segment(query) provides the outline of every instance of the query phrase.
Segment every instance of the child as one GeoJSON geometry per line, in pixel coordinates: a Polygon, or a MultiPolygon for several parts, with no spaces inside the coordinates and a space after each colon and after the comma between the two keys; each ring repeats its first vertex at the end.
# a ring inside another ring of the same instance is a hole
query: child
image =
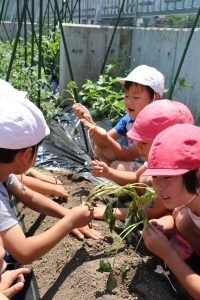
{"type": "Polygon", "coordinates": [[[177,278],[194,299],[200,299],[200,278],[180,257],[174,249],[173,246],[163,233],[159,230],[163,225],[163,230],[166,234],[166,224],[168,229],[177,230],[192,246],[196,253],[200,254],[200,187],[199,171],[200,165],[200,128],[190,124],[177,124],[168,128],[159,134],[155,139],[149,154],[147,171],[142,175],[148,176],[152,176],[153,180],[153,186],[157,194],[167,209],[176,211],[164,226],[162,220],[153,220],[152,223],[143,230],[143,237],[146,245],[150,250],[163,259],[165,263],[171,270],[177,278]]]}
{"type": "Polygon", "coordinates": [[[141,65],[133,70],[126,78],[121,79],[121,83],[123,83],[125,88],[125,95],[124,102],[126,107],[127,113],[118,123],[115,127],[109,130],[107,134],[108,138],[106,139],[95,134],[95,131],[93,130],[96,126],[88,110],[82,104],[75,104],[73,108],[76,115],[81,121],[86,128],[90,131],[90,135],[96,145],[95,152],[97,157],[113,168],[120,170],[132,171],[138,168],[141,165],[133,162],[138,156],[138,149],[128,142],[130,149],[122,146],[119,143],[118,147],[124,151],[117,152],[115,150],[109,140],[114,140],[116,141],[123,136],[126,136],[127,131],[130,130],[138,114],[144,107],[152,102],[152,101],[161,99],[164,89],[164,76],[154,68],[145,65],[141,65]]]}
{"type": "MultiPolygon", "coordinates": [[[[148,155],[153,141],[157,135],[159,133],[168,127],[180,123],[194,123],[193,117],[189,109],[183,104],[177,101],[165,100],[161,100],[159,101],[153,102],[144,108],[139,114],[131,130],[127,134],[130,139],[137,141],[137,146],[139,149],[140,157],[146,162],[137,171],[133,172],[123,171],[119,171],[109,167],[104,162],[94,161],[92,163],[92,174],[97,177],[104,177],[121,185],[125,185],[129,183],[140,182],[152,186],[152,179],[150,176],[140,177],[146,170],[146,163],[148,159],[148,155]]],[[[153,209],[147,205],[144,207],[149,218],[153,218],[161,216],[164,213],[165,209],[160,199],[155,199],[154,207],[153,209]]],[[[94,218],[103,218],[103,214],[106,206],[99,206],[94,208],[94,218]]],[[[120,208],[115,211],[117,218],[124,220],[127,214],[127,208],[120,208]]],[[[94,131],[98,134],[98,127],[94,131]]]]}
{"type": "MultiPolygon", "coordinates": [[[[29,176],[33,177],[36,177],[34,178],[29,178],[28,176],[24,175],[23,176],[23,181],[25,185],[35,191],[44,195],[52,195],[63,198],[67,198],[68,197],[68,193],[67,192],[61,184],[61,182],[56,180],[56,182],[54,176],[49,176],[45,174],[40,172],[34,168],[30,168],[28,171],[29,176]],[[44,181],[46,182],[44,185],[44,181]],[[57,184],[57,186],[54,185],[57,184]]],[[[25,97],[27,93],[23,91],[19,91],[14,88],[11,84],[1,79],[0,80],[0,97],[10,96],[23,98],[25,97]]],[[[21,181],[22,175],[16,175],[19,181],[21,181]]]]}
{"type": "Polygon", "coordinates": [[[75,228],[80,228],[88,224],[91,220],[93,216],[93,210],[90,206],[84,205],[67,210],[60,205],[43,196],[24,187],[16,178],[13,174],[24,174],[35,162],[39,146],[45,136],[49,134],[49,129],[41,112],[34,104],[27,99],[12,95],[5,97],[0,97],[0,129],[1,133],[0,146],[0,197],[1,201],[0,220],[0,245],[7,250],[10,255],[17,261],[22,264],[28,264],[42,256],[56,245],[64,237],[75,228]],[[61,219],[53,227],[38,235],[26,238],[9,204],[9,199],[7,189],[18,199],[23,201],[24,204],[43,214],[53,216],[61,219]]]}

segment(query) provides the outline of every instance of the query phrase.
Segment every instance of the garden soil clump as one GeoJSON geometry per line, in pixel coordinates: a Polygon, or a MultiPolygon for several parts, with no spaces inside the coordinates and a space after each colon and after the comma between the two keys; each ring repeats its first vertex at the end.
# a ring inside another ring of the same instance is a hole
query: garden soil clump
{"type": "MultiPolygon", "coordinates": [[[[95,271],[99,268],[99,263],[101,259],[107,259],[113,240],[117,233],[122,223],[116,223],[116,231],[111,233],[105,221],[94,221],[98,226],[98,230],[103,234],[103,240],[97,241],[87,238],[81,241],[71,234],[68,235],[48,253],[41,258],[32,263],[29,267],[33,268],[37,281],[41,298],[43,300],[48,300],[52,299],[59,300],[83,300],[102,299],[106,300],[127,299],[144,299],[153,300],[160,299],[164,300],[181,299],[175,297],[172,293],[171,287],[162,270],[162,262],[149,253],[142,241],[138,249],[139,255],[134,254],[134,249],[136,245],[132,244],[123,243],[120,247],[115,263],[115,276],[119,285],[111,292],[107,292],[106,285],[109,273],[103,273],[95,271]],[[131,267],[127,274],[124,282],[121,281],[121,270],[130,264],[132,259],[131,267]]],[[[67,208],[71,208],[80,204],[88,196],[89,192],[94,186],[90,181],[77,174],[73,173],[54,171],[54,173],[62,182],[69,194],[68,201],[50,197],[54,201],[67,208]]],[[[46,230],[55,224],[57,220],[51,217],[47,217],[34,212],[19,203],[19,208],[24,217],[24,221],[26,228],[27,236],[36,235],[46,230]]],[[[109,259],[112,263],[114,255],[114,251],[109,259]]],[[[104,205],[99,198],[98,203],[104,205]]]]}

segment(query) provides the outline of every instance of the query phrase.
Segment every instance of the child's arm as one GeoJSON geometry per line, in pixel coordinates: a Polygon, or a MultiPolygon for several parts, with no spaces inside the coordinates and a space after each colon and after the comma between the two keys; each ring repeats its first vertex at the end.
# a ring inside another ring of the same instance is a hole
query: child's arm
{"type": "MultiPolygon", "coordinates": [[[[154,205],[148,204],[144,205],[144,207],[143,207],[147,215],[148,219],[151,219],[160,218],[166,213],[166,209],[163,204],[161,200],[159,198],[155,198],[157,199],[154,199],[154,205]]],[[[96,205],[98,206],[94,207],[94,218],[97,219],[103,219],[104,214],[106,206],[102,205],[96,205]]],[[[119,220],[125,220],[128,210],[127,208],[115,208],[114,211],[116,215],[116,219],[119,220]]],[[[162,223],[162,220],[160,224],[162,226],[164,226],[164,219],[162,223]]],[[[170,217],[170,219],[173,223],[174,224],[173,218],[171,219],[170,217]]],[[[171,226],[173,225],[169,225],[169,221],[167,226],[171,226]]],[[[165,225],[165,229],[167,229],[166,227],[165,225]]],[[[167,218],[166,221],[167,223],[167,218]]]]}
{"type": "Polygon", "coordinates": [[[180,282],[193,298],[197,300],[200,299],[200,276],[195,273],[180,257],[173,248],[167,238],[159,229],[152,225],[150,225],[143,230],[143,237],[146,245],[148,249],[161,258],[171,270],[180,282]]]}
{"type": "Polygon", "coordinates": [[[56,224],[46,231],[40,234],[26,238],[21,228],[18,224],[4,231],[0,232],[0,237],[3,243],[3,246],[15,260],[22,264],[29,264],[42,256],[50,250],[66,236],[70,232],[75,228],[83,227],[91,221],[93,217],[93,208],[87,205],[83,206],[75,207],[68,211],[66,215],[60,220],[56,224]]]}
{"type": "MultiPolygon", "coordinates": [[[[97,219],[104,219],[104,214],[106,206],[100,205],[96,205],[98,206],[94,207],[94,218],[97,219]]],[[[126,216],[128,212],[128,209],[126,208],[116,208],[115,207],[114,212],[116,215],[116,219],[119,220],[125,220],[126,216]]]]}
{"type": "Polygon", "coordinates": [[[21,183],[21,179],[22,177],[23,184],[31,189],[36,192],[40,193],[44,195],[51,195],[56,196],[62,198],[66,198],[68,197],[68,193],[67,192],[62,185],[58,184],[54,184],[42,181],[38,179],[24,175],[16,175],[16,176],[21,183]]]}
{"type": "Polygon", "coordinates": [[[61,184],[61,181],[59,180],[57,180],[57,178],[51,175],[45,174],[45,173],[38,170],[32,167],[28,171],[28,176],[30,176],[42,181],[47,182],[53,184],[61,184]]]}
{"type": "MultiPolygon", "coordinates": [[[[71,210],[67,209],[43,195],[33,191],[30,189],[26,187],[26,189],[25,194],[22,193],[21,188],[21,184],[19,183],[17,187],[9,191],[17,198],[17,199],[23,203],[28,207],[44,215],[48,215],[60,219],[67,215],[71,210]]],[[[75,234],[78,238],[83,239],[85,234],[88,237],[95,239],[99,239],[101,238],[101,234],[97,231],[93,229],[88,230],[88,229],[87,225],[82,228],[81,229],[79,225],[78,229],[76,228],[72,230],[73,234],[75,234]]]]}
{"type": "Polygon", "coordinates": [[[89,130],[89,133],[96,145],[102,148],[102,143],[113,152],[114,152],[117,157],[121,160],[128,161],[132,161],[136,158],[139,157],[139,152],[137,147],[136,146],[130,147],[132,148],[127,148],[121,145],[117,142],[117,140],[120,136],[113,128],[112,130],[116,132],[118,138],[113,138],[113,136],[104,129],[91,123],[84,119],[81,119],[81,121],[85,127],[89,130]],[[101,140],[101,144],[97,142],[97,138],[101,140]]]}
{"type": "MultiPolygon", "coordinates": [[[[95,122],[94,122],[88,109],[84,106],[81,104],[77,103],[73,105],[73,109],[76,116],[80,119],[84,126],[84,121],[89,125],[85,127],[88,129],[88,130],[96,126],[95,122]]],[[[108,148],[107,147],[107,146],[104,142],[104,134],[102,135],[95,134],[91,132],[91,134],[90,134],[96,146],[97,146],[102,149],[108,148]]],[[[112,129],[107,132],[102,128],[101,128],[103,133],[106,133],[110,136],[115,140],[119,139],[121,137],[120,134],[117,133],[115,129],[112,129]]]]}
{"type": "Polygon", "coordinates": [[[108,167],[104,162],[96,161],[92,161],[92,175],[96,177],[103,177],[115,182],[120,185],[122,185],[122,186],[130,183],[134,183],[138,182],[141,175],[145,172],[146,168],[143,166],[141,166],[138,170],[134,172],[126,171],[119,171],[115,169],[108,167]]]}

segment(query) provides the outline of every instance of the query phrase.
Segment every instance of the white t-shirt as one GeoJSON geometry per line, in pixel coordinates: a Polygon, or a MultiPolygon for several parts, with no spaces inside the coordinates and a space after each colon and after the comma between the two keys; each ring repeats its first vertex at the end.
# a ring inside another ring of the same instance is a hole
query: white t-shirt
{"type": "Polygon", "coordinates": [[[18,185],[18,181],[15,175],[13,174],[11,174],[6,181],[6,189],[5,187],[1,182],[0,185],[0,232],[10,228],[17,224],[18,223],[17,219],[13,210],[10,206],[9,201],[9,197],[7,189],[8,190],[12,190],[12,188],[14,188],[18,185]]]}

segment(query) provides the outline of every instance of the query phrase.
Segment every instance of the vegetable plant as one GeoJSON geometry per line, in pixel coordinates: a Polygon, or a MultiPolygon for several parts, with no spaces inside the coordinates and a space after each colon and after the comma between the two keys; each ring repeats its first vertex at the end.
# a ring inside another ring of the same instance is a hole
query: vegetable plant
{"type": "MultiPolygon", "coordinates": [[[[112,249],[115,248],[115,254],[114,259],[112,265],[109,261],[109,259],[100,260],[100,264],[98,272],[108,272],[109,274],[107,282],[107,290],[112,291],[117,285],[117,281],[114,274],[114,267],[118,252],[121,245],[123,241],[129,237],[131,233],[137,229],[141,225],[148,224],[148,219],[145,211],[143,207],[145,204],[150,203],[153,205],[153,200],[156,196],[156,195],[152,188],[144,184],[138,183],[128,184],[124,186],[121,186],[113,182],[109,185],[104,183],[96,186],[90,193],[85,203],[89,203],[98,198],[114,194],[119,201],[119,195],[124,194],[132,198],[124,224],[123,230],[117,238],[115,238],[110,252],[111,253],[112,249]],[[146,188],[147,193],[142,196],[139,196],[136,191],[136,187],[138,189],[142,188],[146,188]]],[[[104,220],[108,223],[111,233],[115,227],[115,223],[116,219],[115,210],[110,202],[109,202],[106,207],[104,215],[104,220]]],[[[128,266],[123,266],[122,271],[122,283],[126,276],[126,275],[130,268],[132,260],[128,266]]],[[[135,249],[135,253],[141,239],[140,237],[138,244],[135,249]]]]}
{"type": "Polygon", "coordinates": [[[126,112],[123,99],[124,99],[124,86],[119,82],[120,78],[124,76],[129,70],[123,70],[123,66],[124,60],[127,56],[127,53],[124,53],[121,58],[111,60],[109,64],[106,65],[104,73],[100,75],[97,81],[95,82],[88,80],[86,82],[82,87],[82,90],[78,93],[81,99],[81,103],[86,105],[87,107],[91,109],[91,112],[95,121],[104,119],[105,117],[109,118],[112,124],[116,123],[126,112]]]}

